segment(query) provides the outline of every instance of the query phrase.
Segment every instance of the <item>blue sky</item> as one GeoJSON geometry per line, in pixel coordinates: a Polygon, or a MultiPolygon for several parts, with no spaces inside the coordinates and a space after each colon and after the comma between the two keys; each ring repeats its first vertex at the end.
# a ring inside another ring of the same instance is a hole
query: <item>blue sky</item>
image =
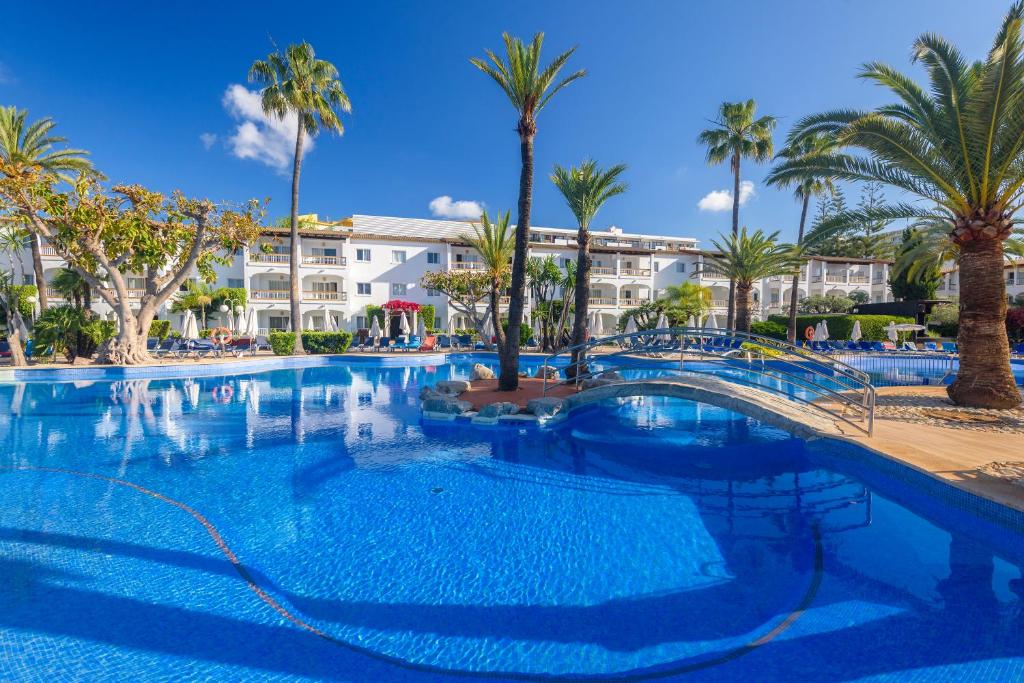
{"type": "MultiPolygon", "coordinates": [[[[632,231],[709,237],[728,227],[731,214],[697,208],[707,193],[732,187],[727,166],[707,167],[696,137],[722,101],[755,98],[761,111],[780,117],[778,141],[801,115],[839,106],[870,107],[887,100],[882,91],[854,78],[860,63],[881,59],[913,73],[908,51],[915,36],[928,30],[945,35],[974,59],[983,56],[1009,3],[990,0],[905,0],[733,2],[606,1],[445,2],[317,3],[316,9],[246,2],[231,10],[217,3],[45,3],[16,3],[4,11],[8,26],[0,46],[0,104],[28,108],[33,116],[53,116],[74,146],[90,150],[98,167],[113,180],[229,201],[270,197],[272,217],[288,212],[289,177],[274,161],[287,152],[283,136],[246,111],[252,101],[242,88],[249,64],[271,50],[271,37],[280,45],[305,39],[337,67],[354,106],[343,137],[319,136],[304,165],[300,210],[336,219],[353,213],[430,217],[432,199],[479,202],[494,210],[514,209],[518,189],[519,153],[514,111],[494,84],[467,62],[486,48],[499,49],[502,30],[527,37],[544,30],[548,58],[574,44],[580,46],[569,64],[590,74],[564,91],[539,116],[533,224],[573,227],[573,219],[546,176],[554,163],[571,164],[592,156],[602,164],[627,163],[630,192],[611,201],[597,218],[595,228],[615,224],[632,231]]],[[[762,186],[766,168],[747,165],[742,178],[753,183],[753,193],[741,210],[741,223],[794,235],[797,207],[789,194],[762,186]]]]}

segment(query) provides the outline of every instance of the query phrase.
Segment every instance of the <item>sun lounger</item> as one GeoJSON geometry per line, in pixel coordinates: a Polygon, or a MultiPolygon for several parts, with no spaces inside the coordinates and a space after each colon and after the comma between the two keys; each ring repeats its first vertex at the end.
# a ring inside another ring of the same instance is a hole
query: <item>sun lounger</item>
{"type": "Polygon", "coordinates": [[[905,341],[900,344],[899,349],[901,351],[906,351],[915,352],[919,351],[919,350],[915,343],[909,341],[905,341]]]}
{"type": "Polygon", "coordinates": [[[437,337],[433,336],[427,336],[419,347],[419,351],[434,351],[436,347],[437,343],[437,337]]]}
{"type": "Polygon", "coordinates": [[[942,349],[934,342],[924,342],[924,351],[929,352],[938,352],[942,349]]]}
{"type": "Polygon", "coordinates": [[[958,348],[956,342],[942,342],[942,351],[946,353],[958,353],[958,348]]]}
{"type": "Polygon", "coordinates": [[[437,348],[444,350],[448,350],[452,349],[452,338],[448,335],[439,335],[437,338],[437,348]]]}

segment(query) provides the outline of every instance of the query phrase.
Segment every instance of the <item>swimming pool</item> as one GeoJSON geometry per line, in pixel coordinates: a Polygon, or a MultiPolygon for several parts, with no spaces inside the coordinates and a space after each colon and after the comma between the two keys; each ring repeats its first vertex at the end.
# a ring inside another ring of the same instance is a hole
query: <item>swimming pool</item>
{"type": "Polygon", "coordinates": [[[1022,517],[839,441],[804,441],[721,409],[669,399],[641,399],[591,406],[551,429],[421,423],[417,398],[421,385],[468,374],[475,357],[452,357],[452,363],[407,368],[339,364],[218,377],[0,385],[0,599],[0,679],[303,680],[395,681],[557,678],[711,680],[1008,680],[1024,676],[1022,517]]]}

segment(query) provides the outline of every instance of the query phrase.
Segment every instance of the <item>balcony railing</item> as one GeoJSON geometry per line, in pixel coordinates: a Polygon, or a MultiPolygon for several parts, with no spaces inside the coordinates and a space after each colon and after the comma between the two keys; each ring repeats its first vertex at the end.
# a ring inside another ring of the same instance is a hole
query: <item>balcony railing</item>
{"type": "Polygon", "coordinates": [[[647,299],[633,298],[623,298],[618,301],[620,306],[630,307],[634,307],[642,305],[643,303],[647,303],[650,301],[647,299]]]}
{"type": "Polygon", "coordinates": [[[42,256],[53,257],[60,258],[55,249],[52,245],[45,244],[40,247],[40,252],[42,256]]]}
{"type": "Polygon", "coordinates": [[[342,267],[347,265],[347,261],[346,257],[340,256],[312,255],[304,255],[302,259],[302,263],[309,265],[338,266],[342,267]]]}
{"type": "Polygon", "coordinates": [[[465,262],[467,261],[460,262],[456,261],[451,263],[451,268],[457,270],[481,270],[485,267],[482,263],[476,262],[465,262]]]}
{"type": "Polygon", "coordinates": [[[591,275],[604,275],[615,276],[615,269],[610,267],[599,266],[591,267],[591,275]]]}
{"type": "Polygon", "coordinates": [[[649,277],[651,273],[651,269],[637,269],[623,268],[618,272],[622,276],[630,276],[649,277]]]}
{"type": "Polygon", "coordinates": [[[711,307],[714,309],[728,309],[728,300],[711,300],[711,307]]]}
{"type": "Polygon", "coordinates": [[[128,289],[127,294],[129,299],[141,299],[145,293],[145,289],[128,289]]]}
{"type": "Polygon", "coordinates": [[[610,307],[615,305],[615,299],[611,298],[601,297],[592,297],[588,300],[589,306],[606,306],[610,307]]]}
{"type": "Polygon", "coordinates": [[[285,289],[283,290],[252,290],[251,295],[254,300],[288,300],[290,296],[289,290],[285,289]]]}
{"type": "Polygon", "coordinates": [[[509,305],[511,297],[509,296],[500,296],[499,299],[499,305],[509,305]]]}
{"type": "Polygon", "coordinates": [[[844,284],[848,281],[844,274],[826,274],[826,283],[833,284],[844,284]]]}
{"type": "Polygon", "coordinates": [[[49,299],[64,299],[64,295],[59,291],[51,287],[46,287],[45,291],[46,295],[49,299]]]}
{"type": "Polygon", "coordinates": [[[249,254],[249,262],[284,264],[290,263],[290,253],[265,253],[254,251],[249,254]]]}
{"type": "Polygon", "coordinates": [[[854,284],[869,284],[869,276],[865,275],[851,275],[849,278],[849,283],[854,284]]]}
{"type": "Polygon", "coordinates": [[[347,292],[341,291],[313,290],[306,290],[302,292],[303,300],[324,301],[347,301],[347,292]]]}

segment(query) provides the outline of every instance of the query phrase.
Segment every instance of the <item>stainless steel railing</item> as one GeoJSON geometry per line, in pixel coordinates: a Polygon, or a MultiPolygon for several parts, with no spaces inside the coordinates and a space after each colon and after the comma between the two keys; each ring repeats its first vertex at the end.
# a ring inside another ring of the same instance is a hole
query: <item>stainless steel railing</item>
{"type": "Polygon", "coordinates": [[[662,328],[600,338],[561,350],[544,358],[543,385],[544,396],[554,384],[573,384],[577,390],[583,381],[615,371],[640,371],[671,375],[708,375],[726,381],[770,392],[839,420],[870,436],[873,431],[875,389],[869,374],[831,356],[781,341],[747,333],[697,328],[662,328]],[[557,376],[565,372],[565,379],[548,378],[551,373],[557,376]]]}

